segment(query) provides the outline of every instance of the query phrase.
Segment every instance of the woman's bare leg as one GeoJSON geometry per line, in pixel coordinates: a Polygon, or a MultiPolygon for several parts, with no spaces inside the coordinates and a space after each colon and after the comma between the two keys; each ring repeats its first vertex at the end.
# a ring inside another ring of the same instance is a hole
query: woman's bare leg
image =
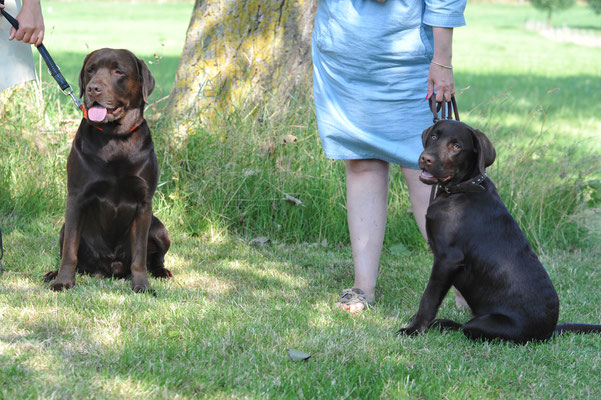
{"type": "MultiPolygon", "coordinates": [[[[346,160],[347,207],[349,230],[355,271],[354,287],[362,290],[366,294],[367,302],[375,300],[375,291],[379,262],[383,244],[387,214],[389,163],[380,160],[368,159],[364,160],[346,160]]],[[[360,311],[364,306],[359,303],[344,309],[353,312],[360,311]]]]}

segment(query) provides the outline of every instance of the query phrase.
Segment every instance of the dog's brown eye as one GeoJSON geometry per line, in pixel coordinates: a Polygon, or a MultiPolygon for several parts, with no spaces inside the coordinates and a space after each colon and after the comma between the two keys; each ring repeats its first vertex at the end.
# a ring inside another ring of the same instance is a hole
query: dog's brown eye
{"type": "Polygon", "coordinates": [[[124,72],[118,69],[116,69],[115,71],[114,69],[114,74],[119,76],[123,76],[125,75],[124,72]]]}
{"type": "Polygon", "coordinates": [[[431,139],[434,141],[436,141],[438,139],[437,135],[433,135],[435,134],[431,135],[431,139]]]}
{"type": "Polygon", "coordinates": [[[450,145],[453,150],[461,150],[461,145],[458,143],[451,143],[450,145]]]}

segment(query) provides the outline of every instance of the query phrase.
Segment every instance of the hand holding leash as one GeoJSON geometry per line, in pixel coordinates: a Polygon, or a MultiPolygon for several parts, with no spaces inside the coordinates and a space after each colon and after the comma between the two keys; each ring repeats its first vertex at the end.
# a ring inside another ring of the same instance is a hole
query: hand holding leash
{"type": "MultiPolygon", "coordinates": [[[[40,43],[40,45],[36,46],[41,56],[44,60],[49,70],[49,72],[58,84],[63,93],[70,96],[77,107],[81,110],[83,110],[83,105],[80,101],[74,94],[71,86],[60,72],[60,68],[56,64],[43,44],[40,43]]],[[[0,9],[0,12],[17,31],[19,28],[19,22],[7,12],[3,9],[0,9]]]]}
{"type": "Polygon", "coordinates": [[[445,102],[436,102],[436,97],[434,93],[429,100],[430,108],[433,114],[433,123],[435,123],[441,119],[453,119],[451,113],[454,112],[455,120],[460,121],[457,105],[456,101],[454,96],[451,96],[451,101],[445,102]],[[438,112],[442,111],[441,118],[438,117],[438,112]],[[446,114],[448,110],[448,115],[446,114]]]}

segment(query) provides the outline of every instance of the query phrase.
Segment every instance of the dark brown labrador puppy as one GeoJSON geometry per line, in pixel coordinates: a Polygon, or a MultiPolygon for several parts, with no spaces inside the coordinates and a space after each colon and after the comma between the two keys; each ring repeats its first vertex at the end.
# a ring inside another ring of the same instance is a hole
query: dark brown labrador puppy
{"type": "Polygon", "coordinates": [[[426,331],[431,326],[462,331],[468,338],[489,340],[497,338],[518,343],[548,339],[555,334],[567,331],[584,332],[601,332],[601,325],[571,324],[558,324],[559,300],[551,280],[516,222],[509,213],[491,180],[484,173],[484,169],[493,163],[496,155],[493,145],[483,133],[461,122],[443,120],[424,131],[422,136],[424,148],[419,160],[422,173],[420,178],[425,184],[438,185],[438,193],[427,210],[426,222],[427,234],[434,257],[432,272],[418,309],[409,326],[397,333],[412,334],[426,331]],[[452,284],[462,293],[473,313],[473,318],[464,324],[447,319],[434,320],[441,302],[452,284]]]}
{"type": "Polygon", "coordinates": [[[154,87],[155,81],[145,63],[128,50],[100,49],[91,53],[86,57],[78,80],[86,111],[73,141],[67,164],[68,186],[65,219],[59,238],[61,257],[60,269],[46,274],[45,281],[55,280],[49,287],[56,292],[74,286],[76,271],[102,277],[131,277],[133,291],[152,291],[147,275],[147,270],[155,277],[172,278],[171,272],[164,268],[164,256],[170,245],[166,228],[152,213],[152,200],[158,181],[158,165],[149,128],[143,116],[144,107],[154,87]]]}

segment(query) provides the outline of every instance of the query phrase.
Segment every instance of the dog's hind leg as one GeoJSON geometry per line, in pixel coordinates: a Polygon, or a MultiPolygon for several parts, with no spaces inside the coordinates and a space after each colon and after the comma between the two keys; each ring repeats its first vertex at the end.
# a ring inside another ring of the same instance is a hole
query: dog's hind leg
{"type": "Polygon", "coordinates": [[[504,314],[483,314],[475,317],[468,322],[462,325],[461,328],[466,336],[473,340],[489,340],[500,339],[520,343],[535,339],[525,334],[523,327],[517,324],[515,320],[504,314]]]}
{"type": "Polygon", "coordinates": [[[456,331],[462,329],[464,325],[453,320],[449,319],[435,319],[430,325],[427,329],[439,329],[440,331],[447,330],[452,330],[456,331]]]}

